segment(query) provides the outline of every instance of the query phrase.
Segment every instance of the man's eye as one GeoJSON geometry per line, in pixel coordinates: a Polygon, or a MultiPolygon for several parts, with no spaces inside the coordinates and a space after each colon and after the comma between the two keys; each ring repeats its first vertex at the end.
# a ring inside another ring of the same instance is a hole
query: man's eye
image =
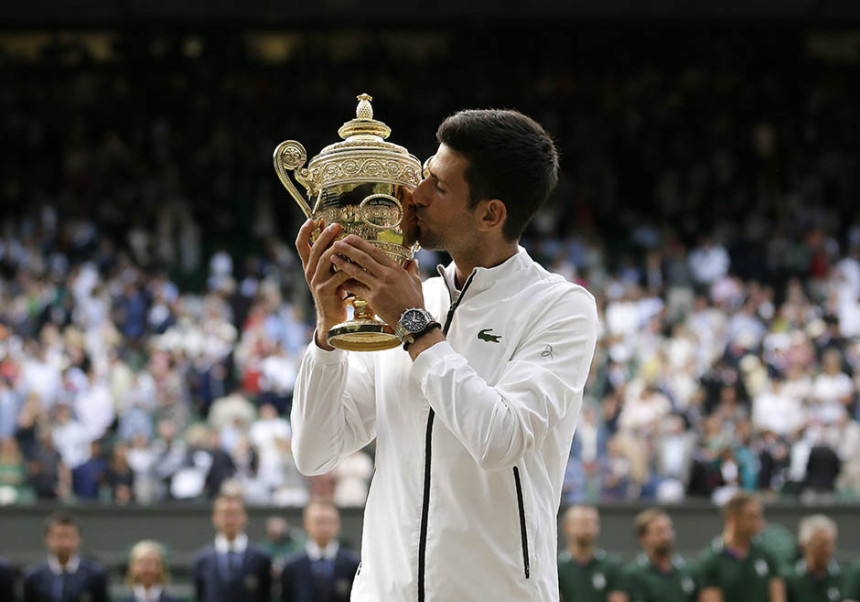
{"type": "Polygon", "coordinates": [[[438,192],[443,193],[446,191],[438,185],[438,182],[435,186],[435,188],[438,192]]]}

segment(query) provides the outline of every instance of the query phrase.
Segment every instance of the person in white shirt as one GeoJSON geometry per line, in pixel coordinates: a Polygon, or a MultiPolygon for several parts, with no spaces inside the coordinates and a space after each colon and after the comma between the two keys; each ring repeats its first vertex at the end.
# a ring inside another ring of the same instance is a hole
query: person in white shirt
{"type": "Polygon", "coordinates": [[[713,242],[709,236],[704,235],[700,237],[699,244],[690,252],[688,260],[693,278],[700,284],[710,284],[728,273],[730,266],[730,256],[723,245],[713,242]]]}
{"type": "Polygon", "coordinates": [[[257,472],[259,478],[270,490],[274,490],[281,486],[285,477],[285,463],[293,461],[288,451],[291,434],[289,423],[284,419],[278,416],[277,410],[273,404],[262,404],[259,411],[259,418],[252,423],[248,433],[249,440],[257,449],[259,456],[259,462],[257,472]]]}
{"type": "Polygon", "coordinates": [[[568,456],[598,333],[596,301],[584,288],[544,269],[518,244],[524,230],[556,186],[559,160],[551,138],[538,123],[516,111],[477,110],[460,112],[446,119],[436,133],[440,144],[405,207],[404,227],[407,243],[416,240],[425,248],[448,251],[454,261],[422,284],[416,263],[403,267],[373,245],[331,223],[310,246],[311,233],[319,225],[308,219],[295,241],[317,310],[317,331],[299,370],[292,408],[293,450],[298,468],[307,475],[326,474],[348,455],[376,439],[376,467],[365,510],[361,567],[352,594],[353,601],[531,600],[544,602],[558,599],[556,520],[568,456]],[[343,301],[346,290],[363,298],[387,324],[396,325],[405,347],[367,354],[334,349],[326,340],[326,332],[347,317],[343,301]]]}
{"type": "Polygon", "coordinates": [[[75,398],[74,405],[75,413],[91,440],[100,439],[115,420],[115,403],[105,380],[97,376],[94,371],[90,370],[87,375],[87,387],[78,393],[75,398]]]}
{"type": "Polygon", "coordinates": [[[60,404],[55,407],[55,420],[52,432],[53,441],[66,467],[73,469],[78,467],[90,458],[90,443],[92,439],[80,422],[73,419],[71,409],[66,404],[60,404]]]}
{"type": "Polygon", "coordinates": [[[814,402],[811,409],[814,416],[817,420],[825,424],[830,424],[837,421],[847,412],[853,400],[854,392],[854,386],[850,377],[841,371],[841,355],[838,350],[830,349],[825,352],[822,359],[822,371],[815,379],[813,385],[813,394],[814,402]]]}

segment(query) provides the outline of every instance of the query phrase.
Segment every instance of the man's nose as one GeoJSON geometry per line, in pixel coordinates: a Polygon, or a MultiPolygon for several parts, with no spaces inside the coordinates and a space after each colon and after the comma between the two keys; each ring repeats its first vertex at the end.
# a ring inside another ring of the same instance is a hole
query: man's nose
{"type": "Polygon", "coordinates": [[[427,193],[430,186],[429,178],[426,178],[421,181],[413,192],[412,197],[413,204],[424,206],[428,206],[430,195],[427,193]]]}

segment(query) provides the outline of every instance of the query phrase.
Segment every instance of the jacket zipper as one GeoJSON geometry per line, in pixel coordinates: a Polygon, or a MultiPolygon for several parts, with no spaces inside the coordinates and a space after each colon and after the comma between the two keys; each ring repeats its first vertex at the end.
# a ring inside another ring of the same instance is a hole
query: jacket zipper
{"type": "MultiPolygon", "coordinates": [[[[435,411],[431,408],[428,415],[425,436],[425,462],[423,496],[418,557],[418,602],[425,602],[425,573],[426,551],[427,531],[429,511],[429,503],[431,479],[432,433],[435,415],[435,411]]],[[[452,302],[447,313],[446,319],[443,329],[443,334],[447,335],[456,309],[464,297],[467,290],[472,281],[474,275],[474,271],[466,281],[460,294],[455,303],[449,287],[452,302]]]]}
{"type": "Polygon", "coordinates": [[[521,482],[518,467],[514,466],[513,471],[517,495],[518,507],[521,535],[521,539],[524,568],[524,574],[526,579],[530,579],[530,566],[528,544],[528,540],[526,524],[524,505],[521,482]]]}

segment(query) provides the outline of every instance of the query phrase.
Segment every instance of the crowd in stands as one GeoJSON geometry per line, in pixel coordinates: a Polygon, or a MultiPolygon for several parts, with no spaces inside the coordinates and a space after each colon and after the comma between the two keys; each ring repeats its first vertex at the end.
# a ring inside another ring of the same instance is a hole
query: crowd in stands
{"type": "MultiPolygon", "coordinates": [[[[589,287],[599,301],[602,331],[565,479],[564,503],[645,499],[674,502],[689,496],[726,500],[737,488],[815,500],[860,497],[860,82],[857,65],[822,61],[806,54],[796,32],[764,41],[716,33],[705,51],[690,35],[666,41],[632,36],[626,50],[583,31],[580,45],[599,59],[589,63],[562,40],[518,32],[529,53],[490,43],[494,35],[420,34],[411,52],[385,45],[383,36],[345,52],[334,36],[299,36],[293,54],[273,65],[245,49],[243,35],[222,32],[186,44],[182,36],[119,37],[109,60],[95,59],[84,46],[50,43],[36,59],[0,56],[0,128],[4,141],[0,177],[0,504],[52,499],[143,503],[211,498],[228,477],[241,481],[249,504],[303,505],[312,497],[361,506],[367,493],[373,449],[359,451],[332,474],[307,480],[297,472],[290,453],[289,409],[296,370],[313,328],[308,296],[292,242],[302,216],[271,170],[271,152],[282,139],[298,138],[314,156],[353,114],[355,93],[374,93],[376,116],[393,127],[393,139],[424,159],[433,152],[435,127],[448,113],[465,106],[506,105],[528,112],[554,133],[562,153],[562,177],[555,195],[527,233],[522,244],[547,267],[589,287]]],[[[422,250],[421,265],[428,272],[443,258],[422,250]]]]}

